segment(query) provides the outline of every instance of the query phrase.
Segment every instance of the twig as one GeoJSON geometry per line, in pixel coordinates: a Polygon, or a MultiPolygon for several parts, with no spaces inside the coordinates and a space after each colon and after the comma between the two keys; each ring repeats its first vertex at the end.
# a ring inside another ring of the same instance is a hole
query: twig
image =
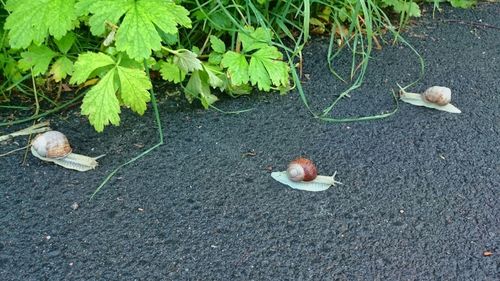
{"type": "Polygon", "coordinates": [[[28,145],[26,146],[12,150],[8,152],[1,154],[0,153],[0,157],[6,156],[13,153],[18,151],[21,150],[22,150],[30,146],[31,145],[28,145]]]}
{"type": "Polygon", "coordinates": [[[483,28],[490,28],[500,30],[500,27],[494,25],[483,23],[467,21],[452,19],[440,19],[441,22],[450,22],[467,25],[470,25],[483,28]]]}
{"type": "Polygon", "coordinates": [[[36,133],[46,132],[46,131],[50,130],[48,121],[46,121],[31,126],[27,128],[8,134],[1,136],[0,137],[0,141],[4,141],[19,136],[28,135],[36,133]]]}

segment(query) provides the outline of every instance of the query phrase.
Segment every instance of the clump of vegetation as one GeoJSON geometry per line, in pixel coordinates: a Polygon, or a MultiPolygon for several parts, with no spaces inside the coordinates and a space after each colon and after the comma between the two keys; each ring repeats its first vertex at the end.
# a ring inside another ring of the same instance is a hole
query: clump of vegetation
{"type": "MultiPolygon", "coordinates": [[[[200,1],[196,0],[36,0],[29,1],[4,0],[0,11],[0,69],[0,108],[30,113],[31,117],[0,123],[4,125],[31,120],[57,111],[77,102],[81,102],[81,113],[86,116],[97,131],[103,131],[108,124],[119,125],[121,108],[126,107],[139,114],[144,114],[151,97],[152,82],[149,73],[154,70],[162,80],[179,85],[188,101],[198,100],[205,109],[211,107],[222,93],[235,97],[248,94],[255,88],[264,92],[276,91],[284,94],[295,86],[307,106],[307,99],[300,86],[300,74],[301,52],[311,33],[330,34],[329,64],[345,46],[355,54],[360,54],[360,60],[353,60],[351,78],[354,82],[351,88],[360,86],[373,44],[379,44],[377,37],[383,31],[397,32],[386,12],[398,13],[400,27],[411,17],[420,17],[419,1],[407,0],[343,0],[339,1],[221,0],[200,1]]],[[[453,6],[470,7],[476,0],[448,0],[453,6]]],[[[324,117],[346,93],[339,94],[331,106],[322,112],[324,117]]],[[[440,0],[433,0],[435,7],[439,8],[440,0]]]]}

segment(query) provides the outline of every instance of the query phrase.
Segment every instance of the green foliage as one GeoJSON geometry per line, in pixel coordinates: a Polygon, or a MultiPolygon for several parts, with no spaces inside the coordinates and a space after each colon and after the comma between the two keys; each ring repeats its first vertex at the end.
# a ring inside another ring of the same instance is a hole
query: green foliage
{"type": "Polygon", "coordinates": [[[454,7],[461,8],[469,8],[475,5],[478,2],[475,0],[449,0],[450,4],[454,7]]]}
{"type": "Polygon", "coordinates": [[[60,39],[70,30],[74,29],[74,22],[77,18],[76,11],[74,8],[75,0],[38,0],[24,1],[8,0],[5,8],[11,12],[7,19],[3,28],[9,31],[9,42],[11,47],[15,49],[21,48],[26,49],[33,43],[40,46],[50,34],[56,39],[60,39]]]}
{"type": "Polygon", "coordinates": [[[89,21],[90,29],[93,35],[102,36],[105,32],[106,24],[118,25],[116,36],[116,49],[127,53],[129,57],[141,61],[151,56],[151,50],[159,51],[161,47],[161,40],[160,31],[169,34],[177,34],[178,30],[177,26],[191,27],[191,22],[188,16],[188,12],[185,8],[170,1],[158,0],[140,0],[136,1],[130,0],[82,0],[77,5],[77,9],[81,15],[91,14],[89,21]]]}
{"type": "MultiPolygon", "coordinates": [[[[251,27],[245,27],[243,31],[239,33],[239,39],[242,43],[243,47],[242,53],[231,51],[226,52],[222,57],[221,65],[228,70],[228,76],[233,84],[237,86],[251,82],[252,85],[257,85],[259,90],[268,91],[271,89],[271,85],[283,89],[288,87],[288,64],[282,61],[283,57],[282,53],[274,46],[270,46],[271,38],[271,33],[267,30],[261,27],[255,29],[251,27]],[[246,57],[250,57],[249,62],[246,57]]],[[[213,49],[217,48],[222,49],[220,45],[213,49]]]]}
{"type": "Polygon", "coordinates": [[[121,53],[117,59],[106,54],[102,53],[92,53],[88,52],[79,56],[75,64],[73,75],[70,82],[76,84],[82,83],[88,79],[97,76],[101,78],[98,83],[89,90],[83,100],[81,109],[83,115],[88,115],[89,120],[96,130],[100,132],[109,124],[118,125],[120,120],[119,116],[120,110],[120,105],[124,105],[141,115],[146,111],[146,103],[150,101],[150,96],[148,91],[152,86],[141,64],[134,63],[127,58],[125,54],[121,53]]]}
{"type": "Polygon", "coordinates": [[[211,46],[214,52],[219,53],[221,54],[226,52],[226,47],[223,41],[221,40],[217,37],[213,35],[210,35],[210,40],[211,46]]]}
{"type": "MultiPolygon", "coordinates": [[[[253,90],[286,92],[296,85],[290,85],[290,72],[295,73],[290,67],[309,38],[309,27],[327,33],[331,26],[347,32],[332,32],[342,42],[353,39],[356,43],[367,41],[369,47],[376,32],[390,24],[385,19],[382,9],[398,13],[405,18],[420,16],[419,1],[409,0],[391,0],[289,1],[267,0],[250,1],[244,0],[210,0],[206,1],[184,0],[7,0],[0,12],[0,39],[0,68],[6,81],[13,85],[32,74],[42,84],[57,83],[67,86],[87,87],[81,106],[81,113],[86,116],[97,131],[103,131],[108,124],[119,125],[122,106],[143,115],[151,98],[148,91],[153,86],[146,71],[158,71],[161,78],[182,88],[188,101],[198,101],[207,109],[224,93],[234,97],[247,94],[253,90]],[[282,43],[285,36],[292,45],[282,43]],[[372,14],[378,17],[373,23],[372,14]]],[[[476,0],[448,0],[454,7],[470,7],[476,0]]],[[[295,75],[294,83],[300,83],[295,75]]],[[[436,4],[442,0],[431,0],[436,4]]],[[[365,51],[366,60],[370,53],[365,51]]]]}
{"type": "Polygon", "coordinates": [[[55,57],[56,53],[49,48],[43,45],[41,46],[33,46],[28,49],[28,51],[21,53],[21,59],[19,62],[19,67],[23,70],[29,70],[33,67],[33,74],[37,75],[45,73],[48,69],[51,61],[55,57]]]}
{"type": "Polygon", "coordinates": [[[21,58],[18,63],[18,67],[23,71],[31,70],[32,74],[36,76],[48,72],[56,82],[60,82],[68,76],[72,74],[73,68],[73,63],[67,55],[68,52],[72,47],[75,41],[75,36],[72,32],[68,33],[58,40],[54,40],[54,43],[57,47],[58,51],[55,51],[45,45],[32,45],[25,51],[21,53],[21,58]],[[57,58],[52,65],[49,70],[50,65],[55,58],[57,58]]]}
{"type": "Polygon", "coordinates": [[[435,8],[439,9],[440,7],[440,3],[445,2],[449,2],[451,5],[452,6],[456,8],[470,8],[475,5],[477,4],[477,0],[426,0],[426,2],[429,2],[433,3],[435,8]]]}
{"type": "Polygon", "coordinates": [[[162,61],[159,63],[160,67],[160,72],[163,79],[170,82],[177,84],[181,82],[185,79],[186,75],[186,72],[182,71],[178,65],[173,63],[171,59],[168,61],[162,61]]]}
{"type": "Polygon", "coordinates": [[[395,12],[400,13],[404,13],[409,16],[412,17],[419,17],[421,16],[421,12],[419,7],[416,2],[400,0],[381,0],[384,4],[393,8],[395,12]]]}

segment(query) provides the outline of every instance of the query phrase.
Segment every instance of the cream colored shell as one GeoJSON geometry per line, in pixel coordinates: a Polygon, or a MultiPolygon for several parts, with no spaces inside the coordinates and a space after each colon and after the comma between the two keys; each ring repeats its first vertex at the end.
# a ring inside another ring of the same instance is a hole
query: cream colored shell
{"type": "Polygon", "coordinates": [[[37,152],[40,156],[50,158],[62,158],[66,156],[72,152],[72,149],[66,136],[60,132],[56,131],[49,131],[44,133],[37,136],[32,142],[32,146],[37,152]]]}
{"type": "Polygon", "coordinates": [[[449,104],[451,101],[451,89],[444,87],[438,86],[434,86],[429,88],[422,94],[422,98],[427,101],[435,104],[443,106],[449,104]]]}

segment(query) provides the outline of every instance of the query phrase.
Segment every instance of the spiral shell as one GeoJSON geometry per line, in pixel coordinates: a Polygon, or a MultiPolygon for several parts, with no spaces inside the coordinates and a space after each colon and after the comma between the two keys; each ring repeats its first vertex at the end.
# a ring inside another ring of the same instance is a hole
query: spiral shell
{"type": "Polygon", "coordinates": [[[304,158],[298,158],[290,162],[287,169],[287,174],[290,180],[298,182],[299,181],[310,181],[314,180],[317,176],[317,169],[315,165],[311,160],[304,158]]]}
{"type": "Polygon", "coordinates": [[[32,143],[32,147],[40,156],[48,158],[52,158],[56,159],[65,157],[73,151],[66,136],[60,132],[56,131],[49,131],[39,135],[34,139],[32,143]]]}
{"type": "Polygon", "coordinates": [[[439,105],[443,106],[449,104],[451,101],[451,89],[444,87],[438,86],[434,86],[429,88],[422,94],[422,98],[426,101],[439,105]]]}

